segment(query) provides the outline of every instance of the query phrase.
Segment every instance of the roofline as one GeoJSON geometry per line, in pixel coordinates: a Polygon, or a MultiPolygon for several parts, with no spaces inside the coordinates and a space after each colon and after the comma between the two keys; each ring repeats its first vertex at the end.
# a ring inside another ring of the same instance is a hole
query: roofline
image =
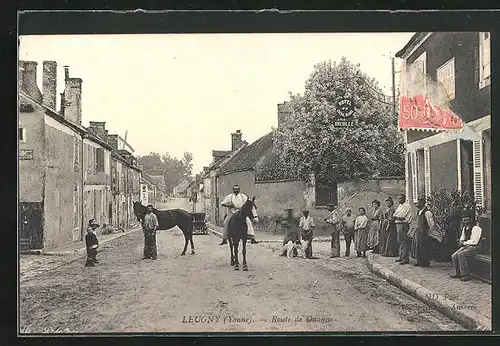
{"type": "MultiPolygon", "coordinates": [[[[222,170],[225,165],[236,155],[239,151],[245,147],[249,147],[256,143],[260,141],[265,137],[273,133],[273,131],[271,131],[252,142],[254,143],[244,145],[239,148],[239,149],[235,151],[233,156],[229,157],[227,161],[222,163],[223,164],[219,167],[219,171],[222,170]]],[[[217,177],[234,173],[252,170],[256,169],[255,168],[251,168],[249,169],[240,169],[232,170],[228,172],[218,173],[216,175],[217,177]]]]}
{"type": "Polygon", "coordinates": [[[44,113],[50,116],[59,122],[75,130],[81,134],[81,135],[88,134],[88,130],[84,127],[81,125],[76,124],[68,120],[58,113],[53,109],[43,104],[32,98],[32,97],[22,90],[19,90],[19,93],[33,102],[40,106],[47,112],[44,113]]]}
{"type": "Polygon", "coordinates": [[[405,60],[420,46],[421,46],[423,42],[433,34],[433,32],[416,32],[411,38],[403,48],[395,54],[395,57],[404,59],[405,60]]]}

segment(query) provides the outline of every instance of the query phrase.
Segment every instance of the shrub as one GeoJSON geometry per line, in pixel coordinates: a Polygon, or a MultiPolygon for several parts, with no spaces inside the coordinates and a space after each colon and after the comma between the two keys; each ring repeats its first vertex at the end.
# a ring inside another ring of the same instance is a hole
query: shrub
{"type": "Polygon", "coordinates": [[[430,233],[431,238],[431,258],[437,261],[449,261],[453,252],[457,249],[457,240],[460,236],[460,227],[462,217],[467,213],[474,212],[477,221],[483,210],[476,205],[474,197],[463,191],[451,191],[443,189],[432,193],[427,202],[429,208],[433,214],[436,226],[434,231],[430,233]]]}

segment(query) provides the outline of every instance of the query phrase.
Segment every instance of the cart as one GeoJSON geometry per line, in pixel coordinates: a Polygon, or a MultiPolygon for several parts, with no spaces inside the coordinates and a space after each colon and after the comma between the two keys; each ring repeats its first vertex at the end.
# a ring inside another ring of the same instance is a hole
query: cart
{"type": "Polygon", "coordinates": [[[206,213],[193,213],[193,226],[194,226],[193,230],[193,234],[208,234],[208,230],[206,222],[206,213]]]}

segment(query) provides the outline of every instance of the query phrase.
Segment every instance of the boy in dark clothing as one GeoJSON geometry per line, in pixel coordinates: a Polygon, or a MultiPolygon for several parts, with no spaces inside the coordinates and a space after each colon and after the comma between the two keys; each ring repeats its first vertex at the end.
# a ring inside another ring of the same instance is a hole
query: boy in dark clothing
{"type": "Polygon", "coordinates": [[[96,265],[94,264],[100,262],[96,259],[98,244],[98,240],[94,232],[99,226],[94,219],[90,219],[87,231],[89,231],[85,237],[87,253],[87,260],[85,266],[87,267],[96,265]]]}

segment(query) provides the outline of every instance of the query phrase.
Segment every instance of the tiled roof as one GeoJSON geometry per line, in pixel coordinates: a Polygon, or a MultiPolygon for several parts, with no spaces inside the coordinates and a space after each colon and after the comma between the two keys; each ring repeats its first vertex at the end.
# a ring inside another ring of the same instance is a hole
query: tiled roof
{"type": "Polygon", "coordinates": [[[271,147],[264,155],[255,168],[255,181],[272,181],[283,180],[287,181],[292,180],[300,180],[297,173],[290,169],[286,169],[283,164],[279,163],[279,155],[271,147]]]}
{"type": "Polygon", "coordinates": [[[257,163],[272,146],[272,133],[268,133],[268,134],[262,137],[250,145],[244,147],[222,167],[219,172],[219,175],[223,175],[228,174],[235,172],[250,170],[254,169],[257,163]]]}
{"type": "Polygon", "coordinates": [[[416,45],[420,39],[421,39],[426,36],[427,32],[416,32],[411,38],[402,49],[395,54],[396,58],[401,58],[405,53],[412,49],[412,47],[416,45]]]}
{"type": "Polygon", "coordinates": [[[162,186],[165,184],[164,177],[163,175],[149,175],[150,179],[156,184],[162,186]]]}

